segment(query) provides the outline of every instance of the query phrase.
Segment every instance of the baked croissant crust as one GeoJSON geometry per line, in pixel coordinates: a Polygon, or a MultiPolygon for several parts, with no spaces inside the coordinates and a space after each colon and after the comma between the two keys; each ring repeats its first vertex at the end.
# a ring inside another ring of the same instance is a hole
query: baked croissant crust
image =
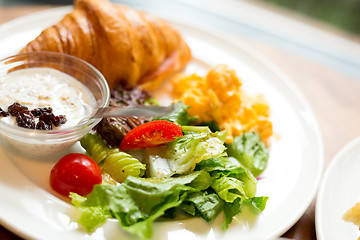
{"type": "Polygon", "coordinates": [[[165,77],[169,74],[179,70],[185,66],[191,58],[190,49],[179,33],[162,20],[150,14],[133,10],[125,6],[114,4],[106,0],[76,0],[73,11],[65,16],[62,20],[55,25],[45,30],[25,47],[20,52],[47,51],[54,51],[69,54],[81,58],[96,67],[106,78],[111,89],[120,83],[127,87],[144,84],[152,85],[165,77]]]}

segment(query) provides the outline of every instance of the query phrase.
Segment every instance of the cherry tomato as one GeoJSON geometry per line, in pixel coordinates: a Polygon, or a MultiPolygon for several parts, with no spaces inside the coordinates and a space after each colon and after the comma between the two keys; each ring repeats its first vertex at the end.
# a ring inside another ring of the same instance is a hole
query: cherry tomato
{"type": "Polygon", "coordinates": [[[51,171],[50,176],[50,184],[53,189],[57,192],[63,195],[68,196],[70,192],[74,192],[80,195],[85,196],[91,192],[95,184],[100,184],[102,181],[102,174],[101,170],[95,161],[94,161],[89,157],[83,154],[77,153],[70,153],[61,158],[54,166],[51,171]]]}
{"type": "Polygon", "coordinates": [[[120,145],[120,150],[128,150],[143,149],[148,147],[152,147],[173,141],[177,137],[183,136],[181,128],[178,124],[168,121],[164,120],[157,120],[155,121],[148,122],[137,127],[133,129],[128,133],[124,137],[120,145]]]}

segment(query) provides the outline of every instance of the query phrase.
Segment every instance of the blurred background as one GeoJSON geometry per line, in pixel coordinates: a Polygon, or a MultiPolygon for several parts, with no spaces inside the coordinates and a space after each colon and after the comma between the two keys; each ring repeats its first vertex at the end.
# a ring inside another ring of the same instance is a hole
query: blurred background
{"type": "MultiPolygon", "coordinates": [[[[283,51],[289,52],[334,69],[360,80],[360,0],[240,0],[174,0],[170,1],[164,0],[110,0],[118,3],[127,5],[136,9],[152,12],[160,16],[190,24],[210,31],[217,30],[243,38],[263,42],[283,51]]],[[[0,0],[0,8],[15,8],[21,5],[26,16],[26,5],[30,8],[44,6],[72,5],[73,0],[0,0]]]]}
{"type": "Polygon", "coordinates": [[[257,0],[272,4],[295,11],[298,13],[303,14],[308,16],[328,23],[336,27],[356,34],[360,34],[360,0],[300,0],[302,1],[294,0],[257,0]]]}
{"type": "MultiPolygon", "coordinates": [[[[314,19],[315,20],[323,22],[348,33],[353,34],[360,35],[360,0],[300,0],[252,0],[249,2],[265,4],[269,7],[274,7],[288,11],[291,11],[299,15],[303,15],[314,19]]],[[[72,4],[74,0],[0,0],[0,6],[4,6],[24,4],[53,4],[57,5],[72,4]]]]}

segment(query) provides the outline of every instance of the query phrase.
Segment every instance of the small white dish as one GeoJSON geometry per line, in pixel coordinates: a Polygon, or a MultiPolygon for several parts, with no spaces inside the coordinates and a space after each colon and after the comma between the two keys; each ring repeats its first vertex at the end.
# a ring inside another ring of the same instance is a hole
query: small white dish
{"type": "MultiPolygon", "coordinates": [[[[82,107],[85,108],[84,113],[87,118],[86,121],[79,121],[79,123],[73,126],[49,130],[42,130],[20,127],[15,124],[11,124],[4,121],[0,121],[0,135],[19,150],[24,152],[29,155],[38,156],[47,156],[62,152],[68,148],[90,131],[101,119],[89,118],[100,108],[107,107],[109,103],[110,95],[109,87],[106,80],[100,72],[88,63],[78,58],[65,54],[53,52],[33,52],[29,53],[23,53],[11,56],[0,60],[0,77],[5,86],[11,82],[19,79],[19,77],[13,78],[6,78],[19,71],[34,69],[47,69],[61,73],[61,80],[64,81],[64,76],[74,79],[73,88],[83,92],[78,94],[85,100],[78,108],[82,107]]],[[[20,90],[28,93],[28,95],[19,95],[17,99],[25,101],[24,97],[37,100],[37,96],[32,89],[25,81],[29,81],[29,77],[25,78],[21,78],[22,87],[20,90]]],[[[9,99],[8,91],[2,91],[4,99],[9,99]]],[[[31,77],[34,77],[39,74],[38,72],[32,73],[31,77]]],[[[75,107],[75,103],[71,103],[70,107],[75,107]]],[[[35,103],[34,100],[29,103],[35,103]]],[[[31,74],[27,71],[26,74],[31,74]]],[[[20,85],[17,81],[16,84],[20,85]]],[[[11,116],[5,117],[10,118],[11,116]]]]}
{"type": "Polygon", "coordinates": [[[343,220],[342,217],[345,212],[354,206],[356,202],[360,202],[360,137],[359,137],[349,143],[339,151],[330,163],[325,172],[317,195],[316,212],[316,232],[318,240],[356,240],[360,235],[360,231],[358,227],[351,223],[343,220]]]}

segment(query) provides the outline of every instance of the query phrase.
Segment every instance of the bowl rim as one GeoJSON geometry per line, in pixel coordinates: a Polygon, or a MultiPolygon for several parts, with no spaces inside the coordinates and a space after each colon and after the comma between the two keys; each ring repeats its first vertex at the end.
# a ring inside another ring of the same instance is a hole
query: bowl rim
{"type": "Polygon", "coordinates": [[[64,136],[75,133],[101,121],[101,119],[90,118],[95,114],[97,108],[102,107],[108,107],[110,100],[110,89],[106,79],[99,70],[89,63],[79,58],[69,54],[49,51],[36,51],[32,52],[21,53],[13,55],[0,59],[0,64],[12,59],[16,58],[29,56],[34,55],[51,55],[57,57],[63,57],[77,61],[94,71],[96,75],[98,75],[100,86],[104,91],[103,96],[105,99],[104,103],[100,106],[94,109],[91,115],[87,117],[86,121],[81,120],[79,124],[69,127],[60,129],[44,130],[23,128],[18,126],[9,124],[3,121],[0,121],[0,128],[2,133],[10,133],[10,130],[12,135],[19,135],[28,134],[32,137],[38,136],[40,137],[49,138],[50,135],[55,137],[60,135],[64,136]]]}

